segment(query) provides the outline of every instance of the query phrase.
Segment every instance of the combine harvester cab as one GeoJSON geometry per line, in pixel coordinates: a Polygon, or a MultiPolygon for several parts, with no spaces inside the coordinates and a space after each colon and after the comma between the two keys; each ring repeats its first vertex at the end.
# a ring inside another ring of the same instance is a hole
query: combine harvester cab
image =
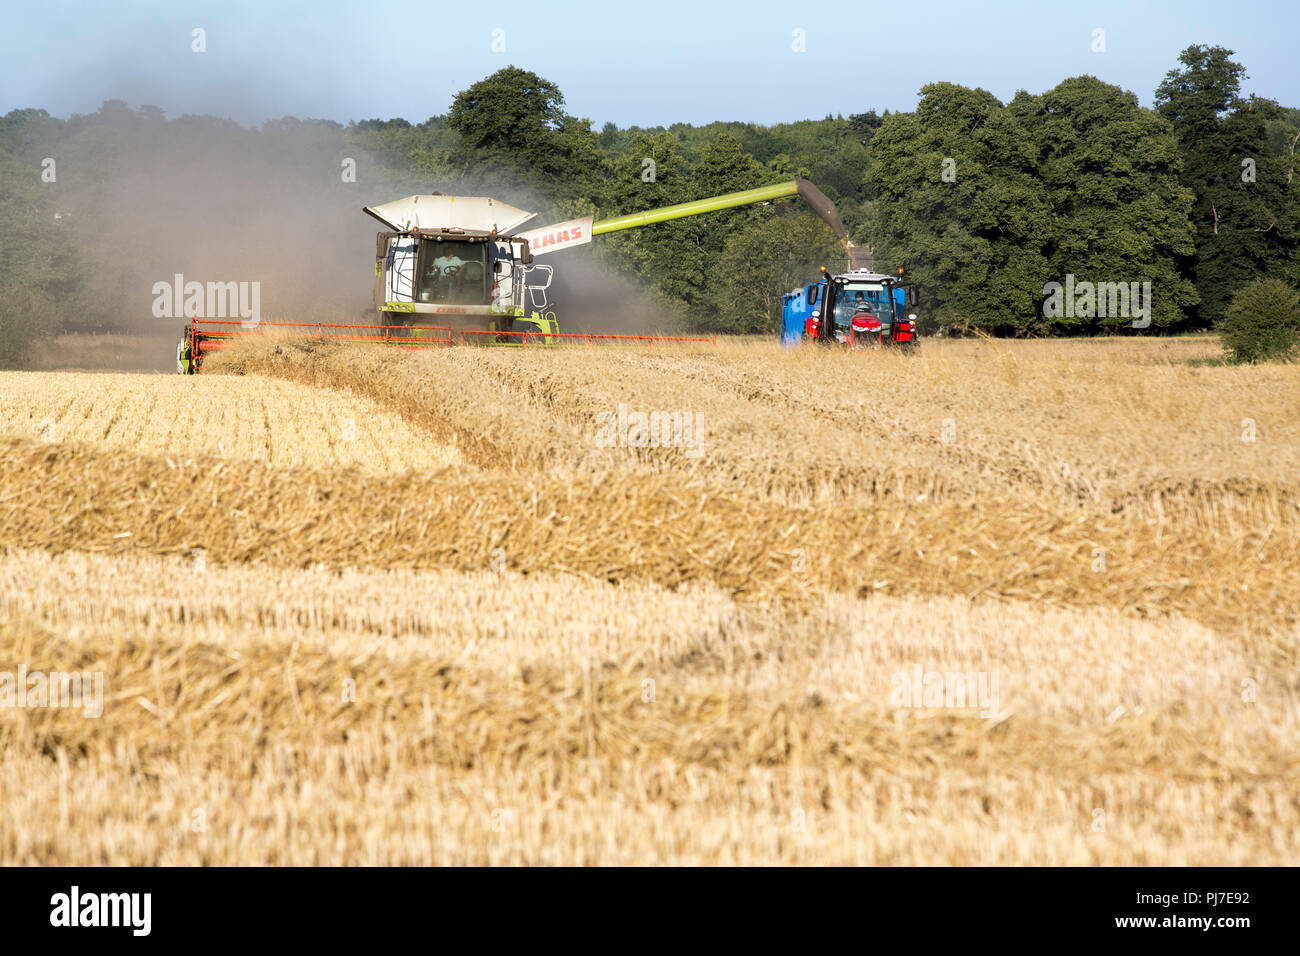
{"type": "Polygon", "coordinates": [[[833,276],[822,266],[820,279],[802,288],[795,289],[783,296],[781,340],[788,347],[796,347],[805,340],[827,344],[838,344],[852,350],[893,346],[905,351],[914,351],[918,346],[915,314],[906,314],[907,304],[916,305],[916,290],[906,290],[902,284],[903,269],[899,267],[897,275],[877,274],[866,267],[833,276]]]}
{"type": "MultiPolygon", "coordinates": [[[[464,342],[467,337],[497,344],[523,344],[526,333],[557,334],[558,320],[548,309],[546,293],[554,274],[551,266],[534,264],[527,236],[518,234],[518,228],[537,215],[488,197],[459,197],[429,193],[363,209],[389,229],[377,235],[373,301],[382,327],[392,330],[389,337],[464,342]]],[[[540,341],[550,345],[557,340],[547,336],[540,341]]]]}

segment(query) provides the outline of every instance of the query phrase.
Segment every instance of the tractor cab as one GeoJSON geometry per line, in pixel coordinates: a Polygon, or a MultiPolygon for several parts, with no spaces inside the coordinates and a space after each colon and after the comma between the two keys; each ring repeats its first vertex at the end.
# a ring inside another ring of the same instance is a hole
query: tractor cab
{"type": "Polygon", "coordinates": [[[841,284],[838,276],[831,286],[830,309],[832,321],[828,330],[837,342],[847,343],[851,337],[870,332],[885,336],[891,335],[895,320],[895,308],[902,308],[894,301],[892,279],[877,280],[873,277],[851,278],[841,284]]]}

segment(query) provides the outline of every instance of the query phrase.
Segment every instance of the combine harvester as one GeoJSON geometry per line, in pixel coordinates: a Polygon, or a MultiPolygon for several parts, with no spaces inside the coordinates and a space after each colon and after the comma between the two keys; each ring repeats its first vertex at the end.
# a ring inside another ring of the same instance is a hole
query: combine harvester
{"type": "Polygon", "coordinates": [[[422,194],[363,209],[387,228],[377,234],[374,270],[374,301],[379,324],[261,323],[251,329],[237,320],[191,319],[176,350],[179,372],[197,372],[207,354],[225,347],[233,338],[273,329],[339,341],[379,343],[410,349],[458,345],[555,346],[567,340],[590,343],[716,342],[716,338],[561,332],[554,312],[549,311],[546,293],[554,277],[553,266],[534,262],[535,257],[589,243],[596,236],[736,207],[800,196],[832,229],[845,246],[851,268],[870,264],[870,254],[850,242],[833,202],[807,180],[797,180],[597,221],[587,217],[527,230],[522,227],[536,215],[491,198],[422,194]]]}

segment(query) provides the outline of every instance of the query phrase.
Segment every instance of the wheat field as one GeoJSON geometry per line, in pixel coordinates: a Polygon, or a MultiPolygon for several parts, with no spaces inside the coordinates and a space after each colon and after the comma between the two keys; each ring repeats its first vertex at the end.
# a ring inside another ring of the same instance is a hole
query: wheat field
{"type": "Polygon", "coordinates": [[[198,378],[17,372],[0,375],[0,781],[0,864],[1295,864],[1300,856],[1300,367],[1192,365],[1216,351],[1210,340],[928,342],[915,358],[736,342],[713,348],[452,349],[422,352],[253,340],[213,360],[198,378]],[[102,714],[66,707],[3,707],[3,675],[19,669],[103,674],[102,714]],[[692,426],[656,447],[630,422],[649,414],[692,426]]]}
{"type": "Polygon", "coordinates": [[[276,379],[253,377],[237,382],[222,378],[108,373],[91,377],[73,372],[22,373],[0,371],[0,434],[28,437],[45,443],[70,442],[109,448],[127,448],[144,455],[190,458],[203,455],[262,461],[285,469],[318,464],[336,468],[354,467],[371,474],[398,474],[411,469],[434,470],[455,460],[455,449],[432,442],[396,415],[371,400],[333,390],[310,388],[276,379]]]}

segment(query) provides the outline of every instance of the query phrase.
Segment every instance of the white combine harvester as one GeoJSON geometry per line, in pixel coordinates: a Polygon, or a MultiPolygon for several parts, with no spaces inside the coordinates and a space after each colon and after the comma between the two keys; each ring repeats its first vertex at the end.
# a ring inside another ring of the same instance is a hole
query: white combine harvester
{"type": "Polygon", "coordinates": [[[374,288],[374,304],[384,326],[411,336],[413,327],[445,328],[490,339],[505,333],[539,333],[552,336],[559,331],[555,315],[547,311],[547,291],[553,279],[553,266],[533,263],[534,248],[547,252],[591,241],[591,218],[522,233],[519,228],[537,215],[487,197],[456,197],[436,193],[411,197],[363,209],[390,230],[377,234],[374,288]]]}

